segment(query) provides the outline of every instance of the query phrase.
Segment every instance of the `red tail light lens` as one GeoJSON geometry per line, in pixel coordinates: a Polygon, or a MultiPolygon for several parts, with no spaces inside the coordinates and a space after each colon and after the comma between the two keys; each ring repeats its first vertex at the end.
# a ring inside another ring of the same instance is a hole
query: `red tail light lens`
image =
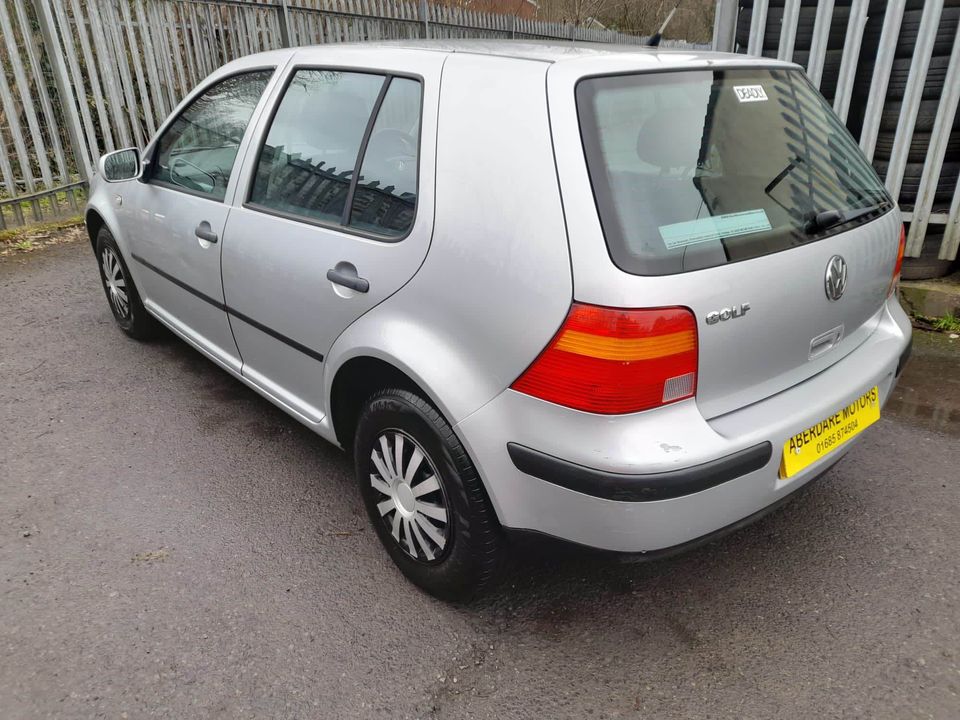
{"type": "Polygon", "coordinates": [[[681,307],[635,310],[612,308],[574,303],[562,327],[539,357],[511,386],[514,390],[579,410],[603,414],[621,414],[645,410],[694,396],[698,358],[696,321],[692,311],[681,307]]]}
{"type": "Polygon", "coordinates": [[[905,227],[901,225],[901,231],[899,241],[899,246],[898,253],[892,276],[891,282],[888,291],[888,296],[892,294],[896,289],[899,282],[904,259],[906,239],[905,227]]]}

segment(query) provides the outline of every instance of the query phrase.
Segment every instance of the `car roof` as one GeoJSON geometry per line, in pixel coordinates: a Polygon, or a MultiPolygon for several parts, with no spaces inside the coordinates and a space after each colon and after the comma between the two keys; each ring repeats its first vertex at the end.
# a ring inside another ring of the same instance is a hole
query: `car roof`
{"type": "Polygon", "coordinates": [[[408,40],[367,43],[359,44],[366,47],[399,48],[449,53],[464,53],[532,60],[551,63],[601,55],[615,54],[619,55],[694,54],[704,59],[711,57],[729,57],[729,54],[700,50],[658,48],[640,45],[611,44],[580,41],[538,40],[466,39],[448,40],[408,40]]]}
{"type": "Polygon", "coordinates": [[[250,55],[230,63],[232,67],[247,66],[296,55],[298,61],[311,62],[322,62],[326,53],[334,49],[338,52],[354,52],[368,56],[379,51],[452,54],[457,53],[551,63],[600,60],[631,64],[635,62],[647,66],[655,65],[662,69],[679,69],[687,67],[719,64],[756,65],[792,65],[773,59],[695,49],[650,47],[646,46],[551,40],[538,41],[528,40],[464,39],[439,40],[406,40],[346,43],[305,46],[250,55]]]}

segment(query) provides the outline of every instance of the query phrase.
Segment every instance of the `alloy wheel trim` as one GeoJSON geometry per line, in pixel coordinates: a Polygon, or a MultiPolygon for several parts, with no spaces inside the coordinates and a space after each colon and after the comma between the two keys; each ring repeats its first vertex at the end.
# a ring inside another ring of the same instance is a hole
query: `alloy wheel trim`
{"type": "Polygon", "coordinates": [[[377,435],[370,453],[370,484],[375,493],[376,509],[394,543],[404,551],[407,556],[423,564],[436,564],[443,560],[450,550],[452,535],[452,519],[442,480],[432,460],[420,444],[407,433],[396,428],[388,428],[377,435]]]}
{"type": "Polygon", "coordinates": [[[125,274],[121,263],[115,252],[109,247],[104,247],[101,256],[101,267],[108,296],[112,307],[116,315],[125,320],[130,317],[130,307],[125,274]]]}

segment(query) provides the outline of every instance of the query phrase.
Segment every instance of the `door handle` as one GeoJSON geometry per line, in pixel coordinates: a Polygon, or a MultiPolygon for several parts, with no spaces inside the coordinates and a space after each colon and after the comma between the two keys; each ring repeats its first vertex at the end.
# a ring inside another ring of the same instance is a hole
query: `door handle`
{"type": "Polygon", "coordinates": [[[210,243],[218,243],[218,235],[211,228],[210,224],[206,221],[202,221],[195,229],[195,236],[210,243]]]}
{"type": "Polygon", "coordinates": [[[333,283],[346,287],[360,293],[367,293],[369,289],[369,280],[359,277],[355,266],[347,262],[340,262],[333,268],[328,270],[326,274],[326,278],[333,283]]]}

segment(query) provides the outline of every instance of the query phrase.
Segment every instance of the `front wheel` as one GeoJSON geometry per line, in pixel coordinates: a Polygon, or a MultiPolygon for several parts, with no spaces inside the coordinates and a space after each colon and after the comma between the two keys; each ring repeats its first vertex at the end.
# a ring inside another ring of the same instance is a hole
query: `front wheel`
{"type": "Polygon", "coordinates": [[[149,339],[155,335],[158,327],[157,322],[146,310],[141,301],[140,296],[117,244],[107,227],[102,227],[97,234],[96,252],[102,285],[115,320],[120,328],[128,335],[139,340],[149,339]]]}
{"type": "Polygon", "coordinates": [[[432,405],[423,398],[407,390],[393,389],[379,391],[369,401],[361,416],[354,441],[355,468],[363,499],[379,538],[394,561],[407,578],[434,596],[448,600],[462,600],[473,596],[490,583],[499,566],[504,544],[502,532],[478,474],[452,429],[432,405]]]}

